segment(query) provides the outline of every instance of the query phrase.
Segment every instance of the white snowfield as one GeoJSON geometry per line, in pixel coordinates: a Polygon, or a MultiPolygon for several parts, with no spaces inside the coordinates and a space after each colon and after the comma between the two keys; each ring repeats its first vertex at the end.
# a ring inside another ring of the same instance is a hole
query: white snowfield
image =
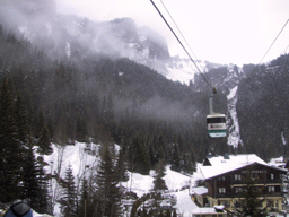
{"type": "Polygon", "coordinates": [[[192,217],[193,212],[198,209],[199,209],[194,203],[191,198],[189,194],[189,189],[181,191],[175,193],[177,200],[176,209],[177,207],[177,212],[183,216],[184,217],[192,217]]]}
{"type": "MultiPolygon", "coordinates": [[[[83,176],[85,176],[98,165],[99,158],[97,157],[98,153],[98,145],[91,143],[89,144],[78,142],[74,145],[62,146],[53,145],[53,151],[52,155],[44,156],[45,162],[49,164],[45,169],[48,172],[54,174],[60,174],[61,178],[64,178],[65,172],[69,165],[71,165],[73,174],[76,178],[77,185],[83,176]]],[[[169,166],[166,166],[166,175],[164,176],[169,192],[177,197],[177,203],[176,207],[178,213],[182,213],[184,217],[191,217],[193,210],[196,206],[191,199],[188,189],[182,190],[184,186],[188,187],[190,184],[191,176],[182,174],[171,170],[169,166]]],[[[145,193],[149,193],[153,186],[153,176],[155,172],[151,170],[150,175],[142,175],[138,173],[129,173],[129,181],[120,183],[128,189],[136,193],[140,197],[145,193]]],[[[54,217],[62,217],[59,203],[56,202],[61,196],[62,189],[56,181],[52,181],[52,194],[54,201],[54,217]]],[[[45,217],[45,216],[38,214],[34,217],[45,217]]],[[[119,150],[119,146],[116,146],[116,151],[119,150]]]]}
{"type": "Polygon", "coordinates": [[[76,142],[76,145],[59,146],[53,144],[53,151],[52,155],[45,156],[45,162],[49,164],[46,168],[46,172],[50,172],[53,174],[60,174],[60,177],[64,178],[65,171],[69,165],[71,166],[73,175],[78,179],[82,177],[87,171],[90,168],[97,166],[98,160],[95,156],[98,152],[98,146],[92,143],[88,144],[81,142],[76,142]],[[95,154],[88,154],[88,150],[95,154]]]}
{"type": "Polygon", "coordinates": [[[228,140],[227,144],[236,148],[237,148],[240,142],[239,124],[237,115],[237,111],[236,106],[238,99],[237,95],[238,85],[231,89],[229,89],[229,94],[227,95],[228,105],[228,111],[229,115],[233,122],[234,123],[230,126],[229,127],[228,132],[229,130],[228,136],[228,140]]]}
{"type": "MultiPolygon", "coordinates": [[[[150,171],[150,175],[144,175],[137,173],[129,173],[129,181],[126,182],[122,182],[122,185],[127,187],[126,188],[128,189],[136,193],[137,193],[138,197],[141,197],[144,193],[148,193],[152,190],[153,186],[154,175],[154,171],[150,171]]],[[[185,186],[189,186],[190,184],[190,180],[191,180],[190,176],[184,175],[180,173],[170,170],[170,166],[166,166],[166,174],[164,177],[169,192],[173,192],[180,191],[185,186]]]]}
{"type": "MultiPolygon", "coordinates": [[[[98,154],[98,146],[92,143],[87,144],[77,141],[75,145],[59,146],[54,144],[52,145],[53,149],[53,154],[46,156],[44,156],[44,160],[49,165],[45,167],[45,171],[54,175],[58,175],[62,178],[64,178],[66,169],[71,165],[72,173],[76,179],[76,184],[78,185],[83,177],[88,175],[91,171],[95,171],[95,167],[97,166],[99,158],[94,157],[98,154]]],[[[51,191],[52,201],[54,209],[54,217],[60,217],[62,216],[60,207],[59,200],[62,196],[62,189],[58,182],[57,183],[53,178],[52,183],[52,187],[51,191]]]]}
{"type": "MultiPolygon", "coordinates": [[[[168,188],[169,193],[176,196],[177,202],[176,207],[177,213],[182,214],[183,217],[191,217],[193,212],[197,207],[192,200],[188,189],[183,190],[183,187],[190,186],[191,176],[182,174],[174,171],[170,170],[170,166],[166,166],[166,174],[164,177],[164,179],[168,188]]],[[[133,191],[133,192],[137,193],[138,197],[141,197],[145,193],[149,193],[153,186],[153,179],[154,171],[150,171],[150,175],[143,175],[136,173],[130,173],[130,177],[129,181],[122,184],[133,191]]]]}
{"type": "Polygon", "coordinates": [[[34,209],[33,211],[33,217],[52,217],[52,216],[45,214],[41,214],[37,213],[34,209]]]}
{"type": "Polygon", "coordinates": [[[238,86],[233,87],[235,88],[230,89],[230,91],[228,95],[227,94],[227,99],[231,99],[235,97],[237,92],[238,86]]]}
{"type": "Polygon", "coordinates": [[[168,72],[166,76],[166,78],[174,81],[177,81],[188,86],[190,83],[190,81],[194,79],[194,75],[195,71],[193,71],[193,66],[192,66],[188,63],[184,63],[181,68],[177,67],[171,68],[172,67],[167,67],[168,72]]]}

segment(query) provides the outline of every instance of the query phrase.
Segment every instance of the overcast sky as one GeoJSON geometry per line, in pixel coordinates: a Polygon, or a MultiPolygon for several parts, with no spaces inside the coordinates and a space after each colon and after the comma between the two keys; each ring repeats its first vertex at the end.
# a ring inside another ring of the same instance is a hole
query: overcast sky
{"type": "MultiPolygon", "coordinates": [[[[222,63],[235,63],[239,64],[248,63],[259,63],[263,55],[286,21],[289,17],[289,0],[163,0],[171,14],[186,37],[195,54],[199,59],[222,63]]],[[[167,38],[171,55],[178,54],[184,57],[184,54],[175,40],[151,4],[149,0],[57,0],[57,7],[59,12],[67,14],[74,14],[90,18],[96,20],[108,20],[121,17],[133,17],[139,25],[147,25],[152,27],[158,31],[167,38]]],[[[265,59],[267,61],[277,57],[281,54],[285,52],[289,44],[289,24],[282,34],[279,39],[265,59]]],[[[154,0],[168,19],[160,0],[154,0]]]]}

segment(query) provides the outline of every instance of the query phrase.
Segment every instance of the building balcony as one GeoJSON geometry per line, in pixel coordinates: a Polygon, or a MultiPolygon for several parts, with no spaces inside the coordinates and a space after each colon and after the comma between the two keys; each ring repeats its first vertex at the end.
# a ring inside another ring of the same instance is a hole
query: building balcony
{"type": "MultiPolygon", "coordinates": [[[[229,192],[227,193],[217,193],[215,197],[216,198],[244,198],[245,196],[244,197],[244,192],[237,193],[229,192]]],[[[263,192],[265,193],[261,193],[256,197],[263,197],[261,198],[272,197],[282,197],[283,195],[283,193],[281,192],[263,192]]]]}

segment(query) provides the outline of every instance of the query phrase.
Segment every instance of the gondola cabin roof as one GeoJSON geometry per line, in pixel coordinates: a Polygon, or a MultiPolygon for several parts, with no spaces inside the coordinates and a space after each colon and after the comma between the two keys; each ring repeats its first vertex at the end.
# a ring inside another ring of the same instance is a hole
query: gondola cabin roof
{"type": "Polygon", "coordinates": [[[225,114],[215,113],[213,114],[211,114],[207,115],[207,118],[226,118],[226,115],[225,114]]]}

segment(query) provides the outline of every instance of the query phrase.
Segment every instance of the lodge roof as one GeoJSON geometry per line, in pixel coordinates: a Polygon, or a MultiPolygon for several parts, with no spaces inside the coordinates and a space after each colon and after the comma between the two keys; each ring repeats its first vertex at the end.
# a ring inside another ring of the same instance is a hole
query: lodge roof
{"type": "Polygon", "coordinates": [[[195,175],[194,176],[199,180],[205,180],[224,174],[231,172],[250,165],[257,164],[272,168],[281,171],[285,171],[281,168],[279,168],[275,166],[270,165],[264,162],[261,158],[254,154],[250,154],[246,155],[242,155],[230,155],[226,157],[226,159],[222,156],[213,157],[209,158],[210,164],[212,165],[206,166],[202,164],[197,164],[197,170],[195,175]]]}

